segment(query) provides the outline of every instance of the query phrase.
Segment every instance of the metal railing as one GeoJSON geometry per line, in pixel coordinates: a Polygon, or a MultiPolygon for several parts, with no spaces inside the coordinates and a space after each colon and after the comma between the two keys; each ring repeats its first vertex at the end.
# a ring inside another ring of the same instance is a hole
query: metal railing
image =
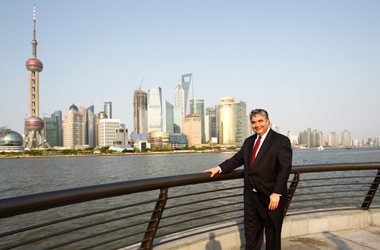
{"type": "MultiPolygon", "coordinates": [[[[0,199],[0,250],[11,249],[108,249],[135,248],[146,249],[194,235],[237,225],[223,222],[240,222],[243,217],[242,180],[244,173],[241,169],[224,175],[217,175],[210,179],[210,174],[203,173],[130,181],[78,188],[0,199]]],[[[358,163],[354,164],[341,164],[294,166],[289,180],[288,203],[285,210],[288,215],[318,211],[342,209],[368,209],[380,202],[376,193],[380,180],[380,163],[358,163]]]]}

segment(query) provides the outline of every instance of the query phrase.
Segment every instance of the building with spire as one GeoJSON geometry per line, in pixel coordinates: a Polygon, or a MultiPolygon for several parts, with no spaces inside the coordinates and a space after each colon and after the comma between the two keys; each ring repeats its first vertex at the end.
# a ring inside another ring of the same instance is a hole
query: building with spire
{"type": "Polygon", "coordinates": [[[32,58],[28,59],[26,63],[26,67],[29,72],[29,118],[25,122],[26,139],[25,140],[25,148],[29,145],[29,149],[39,148],[39,134],[46,146],[50,148],[50,147],[46,140],[41,132],[44,127],[44,122],[39,116],[39,74],[43,69],[43,65],[41,61],[37,57],[37,50],[36,29],[36,12],[34,6],[34,12],[33,17],[34,25],[32,45],[32,58]]]}

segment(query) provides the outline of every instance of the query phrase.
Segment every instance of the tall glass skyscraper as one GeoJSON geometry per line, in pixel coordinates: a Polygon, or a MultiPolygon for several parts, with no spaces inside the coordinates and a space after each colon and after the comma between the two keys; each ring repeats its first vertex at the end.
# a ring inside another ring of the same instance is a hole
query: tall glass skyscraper
{"type": "Polygon", "coordinates": [[[85,112],[86,116],[85,123],[85,131],[86,129],[85,138],[85,144],[90,146],[94,148],[96,145],[96,140],[95,135],[96,137],[95,128],[95,120],[97,116],[95,115],[94,110],[94,106],[92,105],[86,109],[85,112]]]}
{"type": "Polygon", "coordinates": [[[149,89],[147,95],[148,93],[148,133],[150,132],[157,131],[161,132],[163,131],[162,110],[162,92],[160,87],[156,87],[149,89]]]}
{"type": "Polygon", "coordinates": [[[134,107],[134,128],[133,133],[136,134],[147,134],[147,105],[147,93],[139,89],[134,91],[133,103],[134,107]]]}
{"type": "Polygon", "coordinates": [[[190,113],[193,114],[198,114],[201,119],[201,123],[202,143],[205,143],[205,124],[204,105],[204,100],[202,99],[193,99],[191,100],[190,101],[190,113]]]}
{"type": "Polygon", "coordinates": [[[236,129],[235,136],[235,145],[239,147],[243,145],[244,141],[247,137],[246,130],[246,102],[240,101],[236,101],[235,104],[235,131],[236,129]]]}
{"type": "Polygon", "coordinates": [[[58,146],[58,134],[57,123],[54,118],[44,117],[43,119],[44,123],[43,134],[51,147],[58,146]]]}
{"type": "Polygon", "coordinates": [[[193,74],[191,73],[187,74],[182,75],[182,87],[184,90],[184,106],[185,104],[184,111],[184,116],[185,116],[192,112],[190,112],[190,100],[193,99],[193,74]]]}
{"type": "Polygon", "coordinates": [[[174,133],[174,129],[173,112],[173,105],[166,101],[166,132],[174,133]]]}
{"type": "Polygon", "coordinates": [[[52,115],[51,113],[51,118],[53,118],[56,123],[57,129],[57,145],[55,146],[63,146],[63,138],[62,121],[62,111],[58,110],[59,111],[55,111],[52,115]]]}
{"type": "Polygon", "coordinates": [[[108,119],[112,119],[112,102],[108,101],[106,102],[104,102],[104,112],[108,115],[108,119]]]}

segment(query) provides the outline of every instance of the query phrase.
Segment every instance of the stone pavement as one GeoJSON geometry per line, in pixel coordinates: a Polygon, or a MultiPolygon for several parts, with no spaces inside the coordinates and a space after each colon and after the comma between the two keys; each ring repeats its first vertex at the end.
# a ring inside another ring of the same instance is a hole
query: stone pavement
{"type": "Polygon", "coordinates": [[[282,239],[282,250],[311,250],[320,249],[327,250],[331,249],[348,250],[367,250],[380,249],[380,227],[369,227],[362,229],[355,229],[330,232],[319,233],[300,236],[282,239]]]}

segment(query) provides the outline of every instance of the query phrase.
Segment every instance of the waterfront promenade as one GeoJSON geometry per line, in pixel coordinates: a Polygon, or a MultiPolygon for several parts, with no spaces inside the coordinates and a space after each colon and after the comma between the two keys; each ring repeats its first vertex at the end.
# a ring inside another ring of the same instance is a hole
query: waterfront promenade
{"type": "MultiPolygon", "coordinates": [[[[380,207],[369,210],[340,210],[325,212],[305,213],[297,215],[290,215],[285,218],[283,227],[282,238],[282,250],[310,250],[319,249],[328,250],[332,249],[349,250],[364,249],[362,250],[379,249],[380,243],[380,207]]],[[[234,226],[186,238],[176,242],[166,244],[152,248],[155,250],[196,250],[200,249],[211,250],[235,250],[244,249],[244,228],[241,221],[236,221],[234,226]]],[[[157,239],[157,243],[163,240],[168,240],[169,237],[165,239],[157,239]]],[[[187,233],[191,234],[196,233],[197,229],[187,233]]],[[[184,234],[179,234],[171,237],[180,237],[184,234]]],[[[219,225],[214,227],[218,229],[219,225]]],[[[131,250],[136,248],[127,248],[131,250]]],[[[265,250],[264,244],[262,249],[265,250]]]]}

